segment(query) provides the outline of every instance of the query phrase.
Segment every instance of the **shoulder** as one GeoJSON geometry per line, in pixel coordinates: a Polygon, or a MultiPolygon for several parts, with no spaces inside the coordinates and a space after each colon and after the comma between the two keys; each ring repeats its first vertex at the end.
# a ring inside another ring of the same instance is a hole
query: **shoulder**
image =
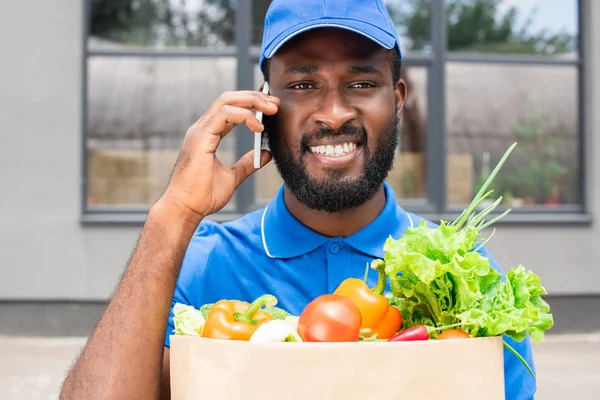
{"type": "Polygon", "coordinates": [[[224,222],[219,222],[212,220],[203,220],[190,240],[183,259],[178,281],[178,286],[186,286],[191,284],[196,288],[202,282],[211,264],[211,260],[217,259],[222,260],[226,259],[232,255],[241,252],[253,251],[262,241],[260,225],[262,210],[257,210],[232,221],[224,222]]]}
{"type": "Polygon", "coordinates": [[[226,250],[230,247],[244,246],[248,242],[255,242],[261,238],[261,220],[264,209],[259,209],[234,220],[223,222],[218,222],[214,220],[203,220],[198,227],[191,239],[186,254],[185,258],[195,258],[201,256],[206,256],[215,251],[226,250]]]}
{"type": "Polygon", "coordinates": [[[403,209],[398,205],[397,209],[407,217],[409,221],[409,226],[413,227],[417,227],[420,223],[425,222],[429,228],[435,228],[439,226],[439,224],[437,224],[419,215],[406,211],[403,209]]]}
{"type": "Polygon", "coordinates": [[[260,235],[261,220],[264,212],[264,208],[262,208],[244,215],[238,218],[224,222],[219,222],[215,220],[205,219],[199,225],[192,239],[193,240],[201,240],[204,238],[217,237],[224,238],[229,236],[248,235],[260,235]]]}

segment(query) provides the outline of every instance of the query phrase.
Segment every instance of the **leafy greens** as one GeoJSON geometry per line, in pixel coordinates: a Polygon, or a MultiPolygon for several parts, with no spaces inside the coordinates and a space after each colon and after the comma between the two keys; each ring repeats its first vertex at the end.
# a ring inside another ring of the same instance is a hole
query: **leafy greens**
{"type": "Polygon", "coordinates": [[[476,215],[474,211],[493,191],[485,191],[516,144],[515,142],[507,151],[471,203],[453,223],[442,221],[437,228],[431,228],[423,221],[417,227],[409,228],[403,236],[396,240],[391,237],[384,243],[386,274],[390,281],[391,292],[388,296],[390,303],[398,307],[402,312],[405,328],[421,324],[432,326],[441,326],[459,323],[464,324],[463,329],[474,337],[506,335],[518,341],[523,340],[528,332],[534,342],[544,340],[544,332],[552,327],[553,321],[549,305],[540,297],[547,293],[536,274],[520,265],[509,270],[504,278],[500,272],[493,268],[489,259],[479,252],[485,242],[481,243],[480,231],[507,214],[509,210],[488,222],[484,218],[500,204],[502,197],[476,215]]]}

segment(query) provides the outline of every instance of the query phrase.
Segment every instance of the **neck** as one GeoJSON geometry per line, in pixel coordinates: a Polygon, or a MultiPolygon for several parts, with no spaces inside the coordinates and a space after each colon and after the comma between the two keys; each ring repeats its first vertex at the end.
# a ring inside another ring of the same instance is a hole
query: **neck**
{"type": "Polygon", "coordinates": [[[296,198],[287,186],[284,186],[284,200],[287,207],[291,214],[303,224],[312,230],[324,236],[331,237],[346,237],[355,233],[368,225],[379,216],[386,203],[385,192],[383,184],[374,196],[365,203],[357,208],[347,211],[333,214],[309,209],[296,198]]]}

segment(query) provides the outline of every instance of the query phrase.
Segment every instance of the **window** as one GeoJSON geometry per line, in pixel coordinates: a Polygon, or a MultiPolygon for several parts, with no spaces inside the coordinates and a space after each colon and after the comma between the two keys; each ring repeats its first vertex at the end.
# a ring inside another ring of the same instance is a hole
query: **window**
{"type": "MultiPolygon", "coordinates": [[[[462,182],[475,193],[508,147],[515,142],[519,143],[492,185],[496,196],[503,196],[502,207],[510,207],[516,212],[580,211],[582,206],[580,99],[582,87],[580,81],[581,64],[579,50],[578,2],[573,0],[526,1],[446,1],[447,45],[444,70],[446,109],[445,128],[447,158],[464,158],[464,165],[448,169],[447,179],[449,187],[454,182],[462,182]]],[[[449,210],[464,207],[465,201],[448,190],[446,203],[449,210]]]]}
{"type": "MultiPolygon", "coordinates": [[[[454,214],[467,204],[498,159],[514,141],[520,142],[494,184],[495,194],[504,196],[502,207],[513,207],[513,214],[584,213],[582,177],[582,59],[580,50],[579,3],[574,0],[445,0],[385,0],[401,38],[404,56],[402,76],[410,92],[398,127],[401,137],[394,168],[388,178],[403,206],[410,211],[435,216],[454,214]]],[[[185,2],[152,0],[95,0],[88,2],[86,50],[84,195],[82,205],[85,216],[103,219],[144,214],[164,190],[187,128],[197,120],[220,93],[228,90],[257,89],[263,79],[258,64],[264,17],[271,0],[185,2]]],[[[276,193],[282,182],[273,164],[249,178],[236,193],[231,203],[214,218],[226,220],[266,204],[276,193]]],[[[244,126],[236,128],[221,144],[218,156],[229,165],[252,147],[252,137],[244,126]]]]}

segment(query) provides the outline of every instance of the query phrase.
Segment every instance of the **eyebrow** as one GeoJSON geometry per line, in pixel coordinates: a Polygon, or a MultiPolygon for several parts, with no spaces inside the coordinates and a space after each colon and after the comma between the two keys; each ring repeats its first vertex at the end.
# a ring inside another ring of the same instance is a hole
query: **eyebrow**
{"type": "Polygon", "coordinates": [[[314,73],[318,71],[319,67],[315,65],[296,65],[294,66],[287,67],[283,74],[309,74],[314,73]]]}
{"type": "MultiPolygon", "coordinates": [[[[284,74],[311,74],[317,72],[320,68],[316,65],[294,65],[285,69],[284,74]]],[[[381,71],[377,68],[371,65],[351,65],[347,68],[349,73],[358,74],[381,74],[381,71]]]]}
{"type": "Polygon", "coordinates": [[[348,72],[356,74],[381,74],[381,71],[375,67],[371,65],[350,65],[348,68],[348,72]]]}

